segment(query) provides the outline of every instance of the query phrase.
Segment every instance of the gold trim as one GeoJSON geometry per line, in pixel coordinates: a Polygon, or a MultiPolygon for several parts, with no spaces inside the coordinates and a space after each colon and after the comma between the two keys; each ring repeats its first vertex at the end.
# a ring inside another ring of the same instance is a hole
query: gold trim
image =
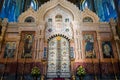
{"type": "Polygon", "coordinates": [[[56,37],[57,40],[61,40],[61,37],[59,36],[56,37]]]}

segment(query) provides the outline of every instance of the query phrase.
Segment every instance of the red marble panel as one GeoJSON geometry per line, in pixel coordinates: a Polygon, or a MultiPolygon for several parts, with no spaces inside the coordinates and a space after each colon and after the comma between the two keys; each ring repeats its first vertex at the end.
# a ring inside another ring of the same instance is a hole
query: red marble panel
{"type": "Polygon", "coordinates": [[[104,63],[106,62],[102,63],[93,63],[95,64],[91,63],[82,63],[76,62],[75,64],[74,62],[74,66],[73,70],[74,68],[74,73],[76,73],[77,67],[80,65],[84,66],[84,67],[86,70],[87,74],[109,74],[120,73],[120,71],[118,63],[111,64],[113,63],[109,62],[104,63]]]}

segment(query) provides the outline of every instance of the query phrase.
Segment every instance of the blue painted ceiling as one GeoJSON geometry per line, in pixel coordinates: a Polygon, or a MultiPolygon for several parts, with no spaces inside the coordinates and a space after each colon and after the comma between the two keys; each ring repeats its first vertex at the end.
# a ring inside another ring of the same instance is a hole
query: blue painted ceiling
{"type": "MultiPolygon", "coordinates": [[[[26,10],[31,6],[32,6],[34,10],[37,10],[41,5],[42,4],[46,1],[48,0],[43,1],[45,0],[40,0],[42,1],[38,0],[0,0],[0,2],[3,2],[3,6],[1,8],[0,14],[0,18],[8,18],[8,21],[11,22],[17,22],[19,15],[26,10]]],[[[101,22],[108,22],[110,18],[111,18],[117,19],[117,14],[114,2],[114,0],[81,0],[77,2],[74,1],[76,0],[73,0],[73,2],[80,10],[84,10],[85,7],[87,7],[94,12],[99,16],[101,22]]],[[[117,5],[120,5],[120,0],[118,0],[119,4],[117,5]]],[[[72,0],[68,0],[70,1],[72,0]]]]}

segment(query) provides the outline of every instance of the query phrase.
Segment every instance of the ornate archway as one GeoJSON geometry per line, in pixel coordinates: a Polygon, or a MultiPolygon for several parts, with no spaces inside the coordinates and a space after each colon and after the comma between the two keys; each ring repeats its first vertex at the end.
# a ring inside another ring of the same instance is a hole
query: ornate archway
{"type": "Polygon", "coordinates": [[[70,50],[69,52],[70,48],[70,45],[69,40],[66,39],[66,38],[59,36],[58,36],[51,38],[48,42],[48,58],[47,73],[47,77],[50,78],[59,78],[57,77],[62,78],[69,78],[70,76],[70,50]]]}

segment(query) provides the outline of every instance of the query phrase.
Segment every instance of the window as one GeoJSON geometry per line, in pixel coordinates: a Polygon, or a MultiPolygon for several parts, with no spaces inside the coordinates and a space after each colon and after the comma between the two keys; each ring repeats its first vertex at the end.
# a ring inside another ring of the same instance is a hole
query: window
{"type": "Polygon", "coordinates": [[[66,17],[65,22],[69,22],[69,18],[67,18],[66,17]]]}
{"type": "Polygon", "coordinates": [[[28,22],[28,23],[32,22],[36,22],[35,21],[33,17],[27,17],[24,22],[28,22]]]}
{"type": "Polygon", "coordinates": [[[62,20],[62,16],[60,15],[56,15],[55,18],[56,23],[57,22],[61,22],[62,20]]]}
{"type": "Polygon", "coordinates": [[[38,5],[37,0],[32,0],[30,6],[35,10],[39,9],[38,8],[38,5]]]}
{"type": "Polygon", "coordinates": [[[49,17],[48,22],[52,22],[52,18],[50,18],[49,17]]]}
{"type": "Polygon", "coordinates": [[[83,20],[83,22],[93,22],[93,19],[90,17],[85,17],[83,20]]]}

